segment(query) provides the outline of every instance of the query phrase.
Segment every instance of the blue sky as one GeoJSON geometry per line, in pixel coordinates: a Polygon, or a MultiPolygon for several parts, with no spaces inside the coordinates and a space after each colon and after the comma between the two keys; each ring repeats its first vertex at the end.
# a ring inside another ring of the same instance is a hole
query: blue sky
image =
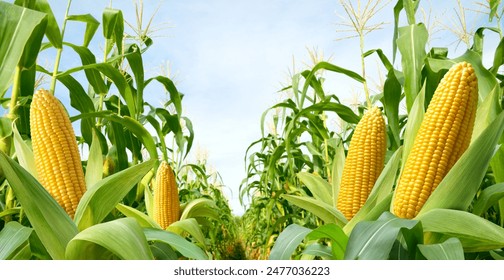
{"type": "MultiPolygon", "coordinates": [[[[338,0],[319,0],[313,1],[291,0],[277,0],[233,1],[229,0],[151,1],[144,2],[144,25],[155,10],[159,8],[153,23],[154,28],[171,26],[153,33],[154,44],[144,58],[147,78],[161,74],[160,68],[169,63],[172,76],[179,90],[186,95],[183,100],[184,115],[192,120],[195,132],[195,140],[192,154],[187,157],[192,162],[195,158],[195,151],[199,148],[208,152],[208,164],[221,174],[225,185],[224,190],[236,215],[244,211],[238,200],[238,188],[245,175],[244,155],[247,147],[261,136],[260,125],[261,114],[280,100],[279,90],[286,85],[294,62],[296,71],[305,70],[311,63],[307,49],[316,49],[334,64],[359,72],[360,64],[357,38],[341,41],[335,39],[349,35],[336,32],[344,12],[338,0]]],[[[370,34],[366,39],[366,49],[382,48],[390,58],[392,42],[393,0],[370,23],[388,22],[383,29],[370,34]]],[[[362,100],[361,89],[358,84],[340,75],[327,74],[326,90],[336,94],[345,102],[350,102],[355,94],[362,100]]],[[[74,14],[91,13],[101,22],[101,13],[110,1],[82,1],[74,0],[70,12],[74,14]]],[[[380,82],[378,72],[384,69],[374,56],[366,59],[371,88],[380,82]]],[[[133,1],[113,1],[113,7],[122,9],[126,20],[135,23],[133,1]]],[[[68,26],[66,40],[80,42],[82,27],[76,22],[68,26]]],[[[439,16],[446,12],[452,13],[456,0],[449,0],[432,8],[439,16]]],[[[61,69],[69,68],[79,63],[78,59],[68,51],[64,51],[61,69]]],[[[49,1],[60,23],[63,15],[66,1],[49,1]]],[[[90,48],[101,59],[101,28],[90,48]]],[[[160,105],[163,97],[146,92],[146,99],[153,104],[160,105]]],[[[439,33],[443,47],[454,41],[444,33],[439,33]]],[[[39,62],[44,65],[44,60],[51,61],[55,54],[46,51],[39,62]]],[[[428,11],[431,2],[422,0],[422,5],[428,11]]],[[[473,1],[463,1],[467,6],[475,7],[473,1]]],[[[467,19],[473,23],[483,16],[467,19]]],[[[395,65],[400,68],[399,59],[395,65]]],[[[464,50],[463,46],[457,50],[464,50]]]]}

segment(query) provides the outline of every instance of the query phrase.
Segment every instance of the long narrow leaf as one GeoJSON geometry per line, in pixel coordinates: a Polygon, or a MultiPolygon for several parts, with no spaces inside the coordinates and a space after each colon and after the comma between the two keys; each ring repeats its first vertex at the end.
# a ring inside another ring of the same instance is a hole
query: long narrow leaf
{"type": "Polygon", "coordinates": [[[463,211],[447,209],[434,209],[416,217],[422,224],[425,232],[429,232],[442,234],[448,238],[453,237],[458,238],[461,242],[465,252],[479,252],[502,248],[504,247],[504,228],[498,226],[489,221],[470,213],[463,211]]]}
{"type": "Polygon", "coordinates": [[[20,246],[27,242],[32,230],[31,228],[25,227],[20,224],[16,222],[8,222],[0,232],[0,260],[5,260],[9,258],[20,246]]]}

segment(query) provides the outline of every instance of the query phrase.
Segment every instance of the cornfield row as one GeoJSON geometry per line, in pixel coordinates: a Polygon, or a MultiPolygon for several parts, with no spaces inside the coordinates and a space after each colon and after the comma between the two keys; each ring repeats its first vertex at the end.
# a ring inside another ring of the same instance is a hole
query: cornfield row
{"type": "MultiPolygon", "coordinates": [[[[111,8],[104,9],[101,22],[89,14],[73,16],[69,2],[62,26],[58,25],[47,0],[17,1],[13,3],[0,2],[0,93],[8,111],[0,120],[0,259],[162,259],[221,259],[504,259],[504,130],[503,95],[504,77],[499,70],[504,63],[504,42],[501,23],[504,8],[500,1],[486,1],[487,25],[477,28],[470,47],[459,57],[450,57],[446,47],[427,48],[430,34],[425,24],[416,20],[420,1],[398,0],[394,6],[393,59],[389,59],[381,49],[364,50],[365,26],[354,25],[361,42],[361,69],[346,69],[326,61],[320,61],[309,69],[293,74],[289,83],[282,91],[289,93],[285,99],[266,110],[261,118],[262,135],[245,150],[247,175],[240,187],[240,199],[251,201],[244,215],[235,218],[222,191],[223,181],[209,171],[206,161],[190,162],[186,157],[191,150],[197,129],[182,111],[183,96],[168,76],[145,77],[144,55],[155,42],[143,32],[141,36],[126,36],[123,11],[111,8]],[[354,110],[325,88],[323,72],[332,72],[362,84],[366,99],[354,110]],[[366,77],[364,59],[376,55],[387,73],[382,88],[378,94],[371,94],[366,77]],[[150,105],[145,98],[151,84],[160,84],[169,100],[161,106],[150,105]],[[64,41],[66,22],[83,24],[84,37],[81,43],[64,41]],[[82,62],[78,66],[61,71],[59,66],[63,50],[76,53],[82,62]],[[102,25],[103,61],[99,62],[88,46],[102,25]],[[52,49],[56,54],[53,72],[36,63],[39,53],[52,49]],[[491,53],[483,52],[484,34],[492,32],[499,38],[491,53]],[[342,123],[340,130],[329,129],[327,116],[336,116],[342,123]],[[41,88],[37,82],[40,75],[51,79],[49,88],[41,88]],[[263,128],[271,118],[274,129],[268,132],[263,128]],[[484,66],[483,59],[492,57],[490,66],[484,66]],[[67,88],[68,96],[61,96],[60,87],[67,88]],[[83,73],[86,81],[77,80],[76,76],[83,73]],[[69,106],[78,113],[69,117],[69,106]]],[[[340,1],[349,17],[356,16],[352,2],[340,1]]]]}

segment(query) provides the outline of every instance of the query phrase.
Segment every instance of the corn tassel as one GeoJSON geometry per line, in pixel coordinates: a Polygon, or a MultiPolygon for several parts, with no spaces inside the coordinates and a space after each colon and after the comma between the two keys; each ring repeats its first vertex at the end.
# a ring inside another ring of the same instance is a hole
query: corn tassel
{"type": "Polygon", "coordinates": [[[154,220],[164,229],[174,222],[179,220],[180,214],[180,204],[178,194],[178,189],[173,171],[168,163],[163,160],[157,170],[154,192],[154,208],[153,212],[154,220]]]}
{"type": "Polygon", "coordinates": [[[378,177],[383,169],[386,149],[386,134],[385,123],[380,110],[378,107],[374,107],[366,112],[356,127],[349,147],[348,153],[343,170],[340,188],[337,201],[337,207],[344,215],[349,220],[358,212],[367,199],[378,177]]]}
{"type": "Polygon", "coordinates": [[[58,99],[48,91],[44,90],[39,90],[34,94],[30,109],[30,126],[35,166],[39,177],[39,181],[55,200],[62,206],[69,216],[73,218],[79,202],[86,189],[84,175],[75,135],[73,128],[65,109],[58,99]]]}
{"type": "Polygon", "coordinates": [[[475,119],[478,97],[478,89],[477,78],[470,63],[462,62],[453,66],[442,79],[431,100],[414,142],[411,152],[408,156],[397,187],[393,205],[393,211],[398,217],[411,219],[417,216],[426,201],[470,144],[475,119]]]}

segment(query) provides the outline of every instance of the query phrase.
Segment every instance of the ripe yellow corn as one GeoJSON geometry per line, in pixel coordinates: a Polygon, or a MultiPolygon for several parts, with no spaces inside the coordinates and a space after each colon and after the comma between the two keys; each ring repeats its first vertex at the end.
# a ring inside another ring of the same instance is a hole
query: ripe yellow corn
{"type": "Polygon", "coordinates": [[[373,107],[365,113],[355,129],[349,148],[348,153],[343,170],[340,188],[337,201],[337,207],[344,215],[349,220],[358,212],[367,199],[372,189],[384,166],[384,162],[386,150],[386,132],[385,123],[380,110],[378,107],[373,107]]]}
{"type": "Polygon", "coordinates": [[[65,109],[55,96],[48,91],[44,90],[39,90],[34,94],[30,109],[30,126],[35,166],[39,177],[39,181],[72,218],[73,218],[78,204],[86,189],[84,175],[75,135],[72,125],[65,109]]]}
{"type": "Polygon", "coordinates": [[[398,217],[412,219],[418,214],[425,202],[470,144],[475,119],[478,97],[478,87],[477,78],[471,65],[465,61],[453,66],[445,75],[438,86],[429,105],[416,137],[411,151],[407,158],[403,172],[398,183],[393,204],[393,211],[398,217]]]}
{"type": "Polygon", "coordinates": [[[180,204],[178,194],[178,190],[174,173],[170,166],[166,161],[162,161],[157,171],[154,192],[154,208],[153,212],[154,220],[164,229],[174,222],[178,221],[180,216],[180,204]]]}

